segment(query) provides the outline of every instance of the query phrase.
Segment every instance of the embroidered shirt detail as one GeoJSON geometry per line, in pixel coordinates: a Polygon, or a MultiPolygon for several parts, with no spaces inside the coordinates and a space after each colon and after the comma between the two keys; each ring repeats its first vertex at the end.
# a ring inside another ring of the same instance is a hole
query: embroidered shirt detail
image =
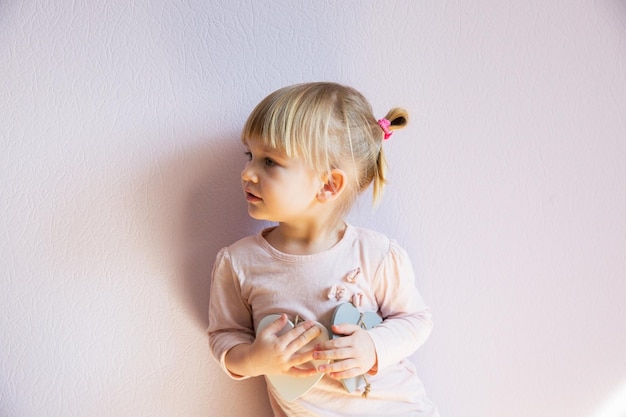
{"type": "Polygon", "coordinates": [[[363,295],[363,293],[362,292],[358,292],[360,293],[353,294],[351,302],[356,308],[360,308],[363,295]]]}
{"type": "Polygon", "coordinates": [[[332,286],[328,291],[326,295],[329,300],[344,301],[349,301],[357,308],[361,306],[363,295],[357,283],[358,280],[361,275],[361,267],[356,267],[343,276],[341,280],[345,285],[340,283],[332,285],[332,286]]]}
{"type": "Polygon", "coordinates": [[[351,271],[347,274],[345,278],[347,282],[351,283],[355,283],[360,275],[361,271],[360,267],[357,267],[357,268],[351,271]]]}
{"type": "Polygon", "coordinates": [[[329,290],[327,295],[329,300],[335,299],[338,301],[340,301],[347,297],[346,293],[347,289],[342,285],[333,285],[330,290],[329,290]]]}

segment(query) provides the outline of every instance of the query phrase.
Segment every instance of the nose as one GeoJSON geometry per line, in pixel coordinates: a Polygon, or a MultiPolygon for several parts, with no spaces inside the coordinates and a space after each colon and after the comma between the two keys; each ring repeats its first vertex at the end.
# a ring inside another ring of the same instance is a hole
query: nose
{"type": "Polygon", "coordinates": [[[252,168],[252,165],[249,161],[245,166],[241,173],[241,177],[243,181],[255,183],[258,182],[258,178],[256,174],[252,168]]]}

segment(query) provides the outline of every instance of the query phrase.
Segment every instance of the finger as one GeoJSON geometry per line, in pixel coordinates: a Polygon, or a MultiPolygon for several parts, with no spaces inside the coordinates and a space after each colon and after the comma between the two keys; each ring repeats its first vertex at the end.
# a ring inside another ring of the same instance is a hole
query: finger
{"type": "Polygon", "coordinates": [[[318,336],[320,335],[321,331],[315,324],[311,323],[307,324],[306,322],[299,326],[298,326],[289,332],[292,339],[288,346],[292,352],[296,352],[308,344],[318,336]]]}
{"type": "Polygon", "coordinates": [[[348,347],[352,346],[352,340],[348,337],[339,337],[341,338],[336,338],[323,343],[317,344],[315,345],[314,349],[317,351],[331,350],[336,349],[348,347]]]}
{"type": "Polygon", "coordinates": [[[278,336],[288,344],[292,341],[296,339],[310,328],[316,325],[311,321],[307,321],[293,327],[283,334],[278,336]]]}
{"type": "Polygon", "coordinates": [[[354,324],[345,323],[345,324],[334,325],[332,326],[332,330],[335,334],[344,335],[350,335],[354,333],[359,330],[363,330],[362,329],[361,327],[354,324]]]}
{"type": "Polygon", "coordinates": [[[354,358],[354,349],[350,347],[345,348],[334,349],[324,350],[317,350],[313,351],[312,356],[313,360],[342,360],[354,358]]]}
{"type": "Polygon", "coordinates": [[[315,366],[310,363],[313,359],[313,350],[306,350],[308,351],[294,353],[291,357],[290,362],[289,360],[291,366],[296,367],[302,369],[308,369],[315,366]]]}
{"type": "Polygon", "coordinates": [[[282,314],[279,318],[270,324],[264,329],[259,333],[264,335],[266,334],[270,336],[276,336],[284,328],[287,323],[288,318],[286,314],[282,314]]]}
{"type": "Polygon", "coordinates": [[[361,375],[365,372],[361,368],[357,366],[357,361],[350,359],[338,361],[328,364],[324,364],[317,367],[318,371],[325,373],[329,375],[334,378],[341,379],[349,378],[356,376],[361,375]]]}
{"type": "Polygon", "coordinates": [[[303,368],[295,367],[296,366],[292,367],[287,371],[287,375],[294,377],[300,378],[304,378],[312,376],[318,374],[319,372],[315,367],[307,368],[303,368]]]}

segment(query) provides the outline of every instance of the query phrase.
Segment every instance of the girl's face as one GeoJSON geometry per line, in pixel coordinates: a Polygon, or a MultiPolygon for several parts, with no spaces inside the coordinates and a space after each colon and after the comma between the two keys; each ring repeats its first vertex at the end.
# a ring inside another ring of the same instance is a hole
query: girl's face
{"type": "Polygon", "coordinates": [[[290,158],[280,152],[268,148],[256,139],[247,139],[246,144],[246,153],[248,160],[241,174],[243,188],[250,216],[256,219],[277,222],[291,222],[305,220],[315,214],[313,209],[317,202],[317,197],[323,185],[321,180],[314,170],[298,158],[290,158]]]}

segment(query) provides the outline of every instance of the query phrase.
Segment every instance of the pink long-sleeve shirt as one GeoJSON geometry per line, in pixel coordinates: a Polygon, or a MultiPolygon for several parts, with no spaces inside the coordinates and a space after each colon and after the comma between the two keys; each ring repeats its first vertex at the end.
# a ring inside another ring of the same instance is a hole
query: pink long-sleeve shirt
{"type": "Polygon", "coordinates": [[[271,228],[240,240],[219,252],[214,266],[211,287],[208,334],[212,353],[229,376],[236,379],[246,378],[229,373],[223,362],[227,351],[238,344],[254,342],[256,325],[267,315],[286,313],[292,321],[297,316],[305,320],[315,320],[330,329],[333,312],[341,303],[354,302],[361,312],[375,311],[383,317],[383,323],[368,331],[375,345],[378,363],[374,375],[366,377],[372,388],[366,399],[362,395],[363,385],[356,392],[348,393],[340,382],[325,375],[310,391],[293,401],[286,401],[271,384],[267,384],[271,404],[276,416],[438,416],[436,407],[429,401],[413,364],[407,357],[426,341],[432,328],[431,315],[415,285],[415,276],[406,252],[395,242],[376,232],[348,225],[343,237],[336,245],[326,251],[309,255],[291,255],[276,250],[264,238],[271,228]]]}

